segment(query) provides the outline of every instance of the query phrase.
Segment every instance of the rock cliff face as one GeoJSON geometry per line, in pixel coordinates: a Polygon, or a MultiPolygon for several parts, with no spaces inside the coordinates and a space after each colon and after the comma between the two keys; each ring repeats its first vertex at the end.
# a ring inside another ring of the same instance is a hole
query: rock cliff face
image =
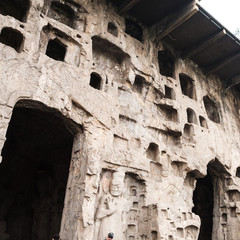
{"type": "Polygon", "coordinates": [[[109,232],[113,232],[116,240],[134,239],[151,240],[191,239],[210,240],[239,240],[240,214],[240,150],[239,93],[233,89],[226,90],[218,77],[213,75],[205,76],[193,62],[176,57],[175,51],[162,42],[155,42],[149,30],[129,16],[119,16],[111,2],[79,0],[24,0],[11,2],[7,0],[0,4],[0,145],[2,160],[0,167],[0,235],[4,239],[33,239],[42,240],[49,239],[52,234],[60,232],[62,240],[92,239],[103,240],[109,232]]]}

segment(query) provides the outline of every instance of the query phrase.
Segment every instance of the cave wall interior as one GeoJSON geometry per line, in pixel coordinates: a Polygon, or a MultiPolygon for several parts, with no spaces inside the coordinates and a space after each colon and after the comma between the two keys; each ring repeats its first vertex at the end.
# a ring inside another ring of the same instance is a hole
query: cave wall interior
{"type": "Polygon", "coordinates": [[[42,240],[49,239],[52,234],[60,232],[62,240],[92,239],[103,240],[109,231],[114,232],[116,240],[198,240],[238,240],[240,226],[240,147],[239,96],[231,89],[225,90],[219,78],[214,75],[205,76],[193,62],[179,58],[170,47],[160,41],[155,42],[149,30],[130,16],[120,16],[110,1],[86,0],[33,0],[9,1],[5,0],[0,3],[0,145],[1,154],[0,175],[0,239],[33,239],[42,240]]]}

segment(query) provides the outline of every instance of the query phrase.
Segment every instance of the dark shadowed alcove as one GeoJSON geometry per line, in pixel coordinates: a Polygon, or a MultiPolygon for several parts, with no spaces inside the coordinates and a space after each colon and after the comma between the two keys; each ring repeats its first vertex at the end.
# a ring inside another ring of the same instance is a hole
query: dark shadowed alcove
{"type": "Polygon", "coordinates": [[[172,77],[173,77],[174,72],[175,58],[171,52],[166,49],[158,52],[158,61],[160,74],[165,76],[172,77]]]}
{"type": "Polygon", "coordinates": [[[213,187],[212,176],[209,170],[207,176],[201,179],[198,179],[197,182],[196,188],[194,192],[193,199],[194,205],[193,212],[198,215],[200,216],[201,222],[200,232],[198,240],[212,240],[213,215],[213,187]]]}
{"type": "Polygon", "coordinates": [[[133,86],[133,90],[141,94],[142,94],[144,86],[146,82],[145,78],[141,77],[143,76],[137,75],[136,74],[135,80],[133,86]]]}
{"type": "Polygon", "coordinates": [[[49,40],[47,47],[46,54],[46,55],[53,59],[57,60],[58,61],[64,61],[65,56],[66,52],[66,47],[59,39],[55,38],[55,39],[51,40],[53,39],[49,40]]]}
{"type": "Polygon", "coordinates": [[[174,88],[171,88],[165,85],[165,96],[163,97],[170,99],[176,100],[176,95],[173,89],[174,88]]]}
{"type": "Polygon", "coordinates": [[[207,122],[205,118],[201,116],[199,116],[199,120],[201,127],[208,128],[207,122]]]}
{"type": "Polygon", "coordinates": [[[109,33],[110,33],[114,36],[117,37],[118,35],[118,29],[116,25],[114,23],[110,22],[108,24],[108,29],[107,29],[109,33]]]}
{"type": "Polygon", "coordinates": [[[92,72],[94,73],[91,73],[89,85],[94,88],[100,90],[101,90],[102,84],[102,79],[100,75],[96,73],[92,72]]]}
{"type": "Polygon", "coordinates": [[[159,161],[159,146],[155,143],[151,142],[148,147],[146,151],[147,157],[152,160],[155,161],[159,161]]]}
{"type": "Polygon", "coordinates": [[[73,138],[78,129],[74,122],[66,118],[58,111],[47,107],[40,102],[32,101],[21,101],[15,105],[10,123],[7,131],[6,140],[2,153],[3,160],[0,166],[0,188],[1,192],[0,201],[0,220],[5,221],[6,227],[6,231],[10,236],[10,240],[23,240],[30,239],[43,240],[50,239],[52,234],[59,233],[64,201],[72,150],[73,138]]]}
{"type": "Polygon", "coordinates": [[[196,113],[195,113],[193,109],[189,108],[187,108],[186,112],[187,110],[187,117],[188,123],[191,123],[198,124],[197,119],[196,113]]]}
{"type": "Polygon", "coordinates": [[[220,123],[220,118],[217,105],[216,104],[213,100],[208,97],[210,96],[204,96],[203,99],[204,104],[208,118],[214,122],[216,123],[220,123]]]}
{"type": "Polygon", "coordinates": [[[126,29],[126,33],[128,34],[139,41],[142,42],[143,39],[142,38],[143,32],[141,27],[137,22],[132,19],[125,19],[126,29]]]}
{"type": "Polygon", "coordinates": [[[179,75],[180,82],[182,93],[192,99],[197,100],[196,95],[196,93],[193,79],[191,78],[185,74],[182,73],[180,74],[179,75]]]}
{"type": "Polygon", "coordinates": [[[19,20],[20,21],[25,22],[27,17],[28,12],[30,7],[30,2],[27,0],[1,0],[0,3],[0,14],[5,15],[5,16],[8,15],[13,17],[19,20]]]}
{"type": "Polygon", "coordinates": [[[194,206],[192,210],[195,214],[199,215],[201,221],[201,225],[198,240],[214,240],[218,238],[216,229],[220,220],[220,214],[219,214],[221,206],[221,199],[224,195],[223,190],[226,177],[229,177],[229,174],[221,162],[217,159],[211,161],[207,166],[207,175],[203,178],[198,178],[197,180],[196,187],[193,193],[193,200],[194,206]]]}
{"type": "Polygon", "coordinates": [[[1,32],[0,35],[0,42],[15,49],[16,51],[20,53],[22,49],[24,40],[23,34],[18,31],[12,28],[6,27],[4,27],[1,32]]]}
{"type": "Polygon", "coordinates": [[[72,28],[73,26],[74,19],[75,17],[75,13],[73,9],[69,6],[60,2],[56,1],[52,1],[51,4],[50,8],[48,12],[48,16],[68,26],[72,28]]]}

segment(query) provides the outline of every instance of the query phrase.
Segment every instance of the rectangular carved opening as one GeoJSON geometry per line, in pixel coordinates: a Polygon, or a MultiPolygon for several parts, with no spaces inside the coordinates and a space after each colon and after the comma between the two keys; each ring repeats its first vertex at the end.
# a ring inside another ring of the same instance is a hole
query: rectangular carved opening
{"type": "Polygon", "coordinates": [[[163,114],[164,120],[169,121],[178,122],[178,114],[177,110],[170,106],[164,105],[158,105],[158,107],[161,113],[163,114]]]}
{"type": "Polygon", "coordinates": [[[6,27],[2,29],[0,36],[0,42],[15,49],[16,51],[20,53],[22,49],[23,45],[24,38],[22,34],[18,31],[12,28],[6,27]]]}
{"type": "Polygon", "coordinates": [[[9,239],[28,240],[38,239],[42,240],[51,238],[53,234],[59,233],[63,210],[66,187],[69,171],[74,136],[77,131],[72,121],[66,118],[54,109],[50,108],[39,102],[21,100],[15,105],[7,133],[7,138],[2,152],[3,160],[0,166],[0,187],[1,191],[0,206],[5,211],[0,211],[0,218],[6,226],[9,239]]]}
{"type": "Polygon", "coordinates": [[[66,47],[65,45],[61,43],[61,41],[56,38],[52,40],[50,39],[47,46],[46,55],[55,60],[60,61],[64,61],[65,56],[66,52],[66,47]]]}

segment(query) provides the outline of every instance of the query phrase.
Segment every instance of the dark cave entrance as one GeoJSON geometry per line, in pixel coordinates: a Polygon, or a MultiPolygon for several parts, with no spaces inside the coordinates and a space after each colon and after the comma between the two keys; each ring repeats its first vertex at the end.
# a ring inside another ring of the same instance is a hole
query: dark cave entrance
{"type": "Polygon", "coordinates": [[[59,233],[64,203],[64,200],[72,151],[73,139],[77,129],[75,125],[71,120],[67,119],[59,112],[47,107],[41,103],[33,101],[19,101],[14,108],[11,120],[9,124],[4,147],[2,151],[3,162],[0,165],[0,188],[1,192],[0,199],[0,220],[2,227],[9,236],[9,240],[44,240],[51,239],[51,235],[59,233]]]}
{"type": "Polygon", "coordinates": [[[199,235],[198,240],[212,240],[213,217],[214,196],[213,189],[213,177],[209,171],[208,169],[207,175],[203,178],[197,180],[197,182],[195,190],[193,196],[194,207],[192,211],[196,214],[200,216],[201,222],[200,232],[199,235]]]}
{"type": "Polygon", "coordinates": [[[0,3],[0,14],[7,16],[8,15],[13,17],[17,19],[22,22],[26,22],[27,16],[30,6],[30,2],[27,0],[1,0],[0,3]]]}
{"type": "Polygon", "coordinates": [[[214,240],[218,238],[218,234],[217,229],[219,228],[219,224],[221,217],[221,203],[224,197],[224,193],[225,183],[226,180],[230,175],[223,164],[217,159],[216,159],[209,162],[207,166],[207,175],[203,178],[197,179],[196,187],[193,193],[193,200],[194,206],[192,210],[195,214],[199,215],[201,221],[201,225],[198,240],[214,240]]]}

